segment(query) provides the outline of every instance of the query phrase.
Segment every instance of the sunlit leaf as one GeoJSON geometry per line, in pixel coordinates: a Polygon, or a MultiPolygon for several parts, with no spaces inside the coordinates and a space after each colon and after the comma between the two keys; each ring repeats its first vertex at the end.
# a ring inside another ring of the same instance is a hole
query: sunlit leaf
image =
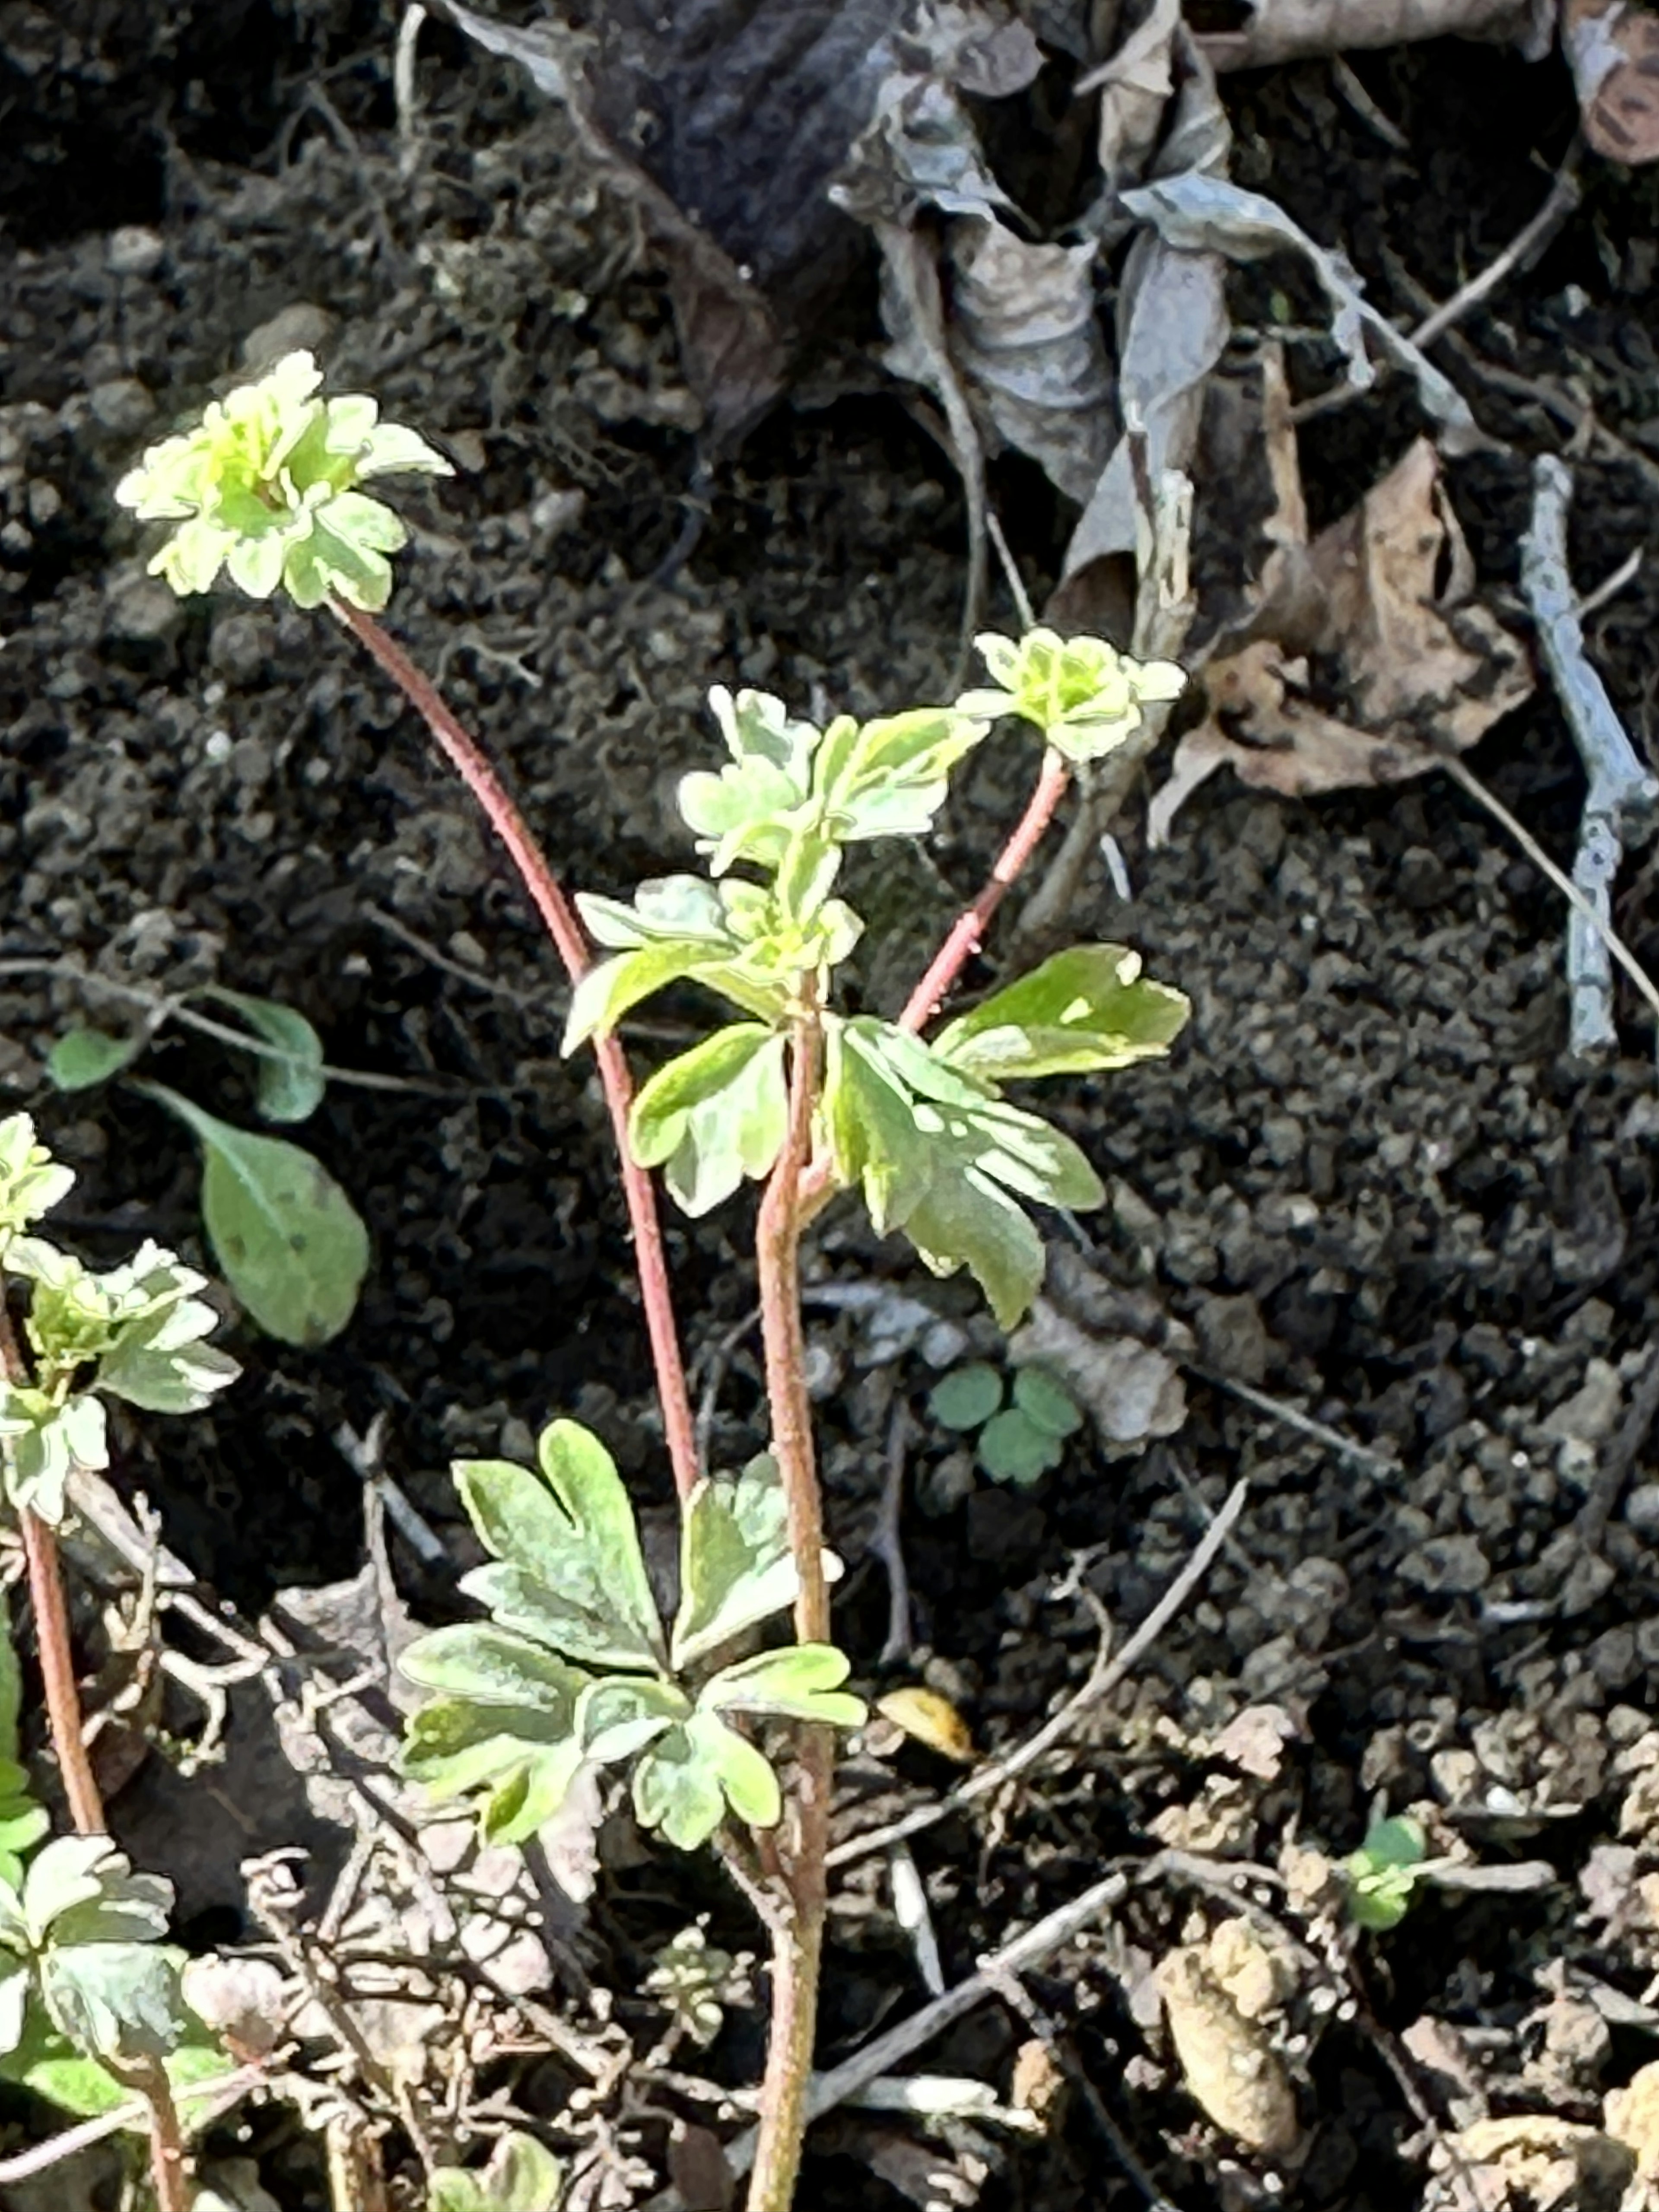
{"type": "Polygon", "coordinates": [[[832,1645],[802,1643],[762,1654],[720,1670],[702,1687],[699,1707],[721,1711],[763,1714],[843,1728],[858,1728],[866,1717],[863,1700],[841,1689],[851,1669],[848,1656],[832,1645]]]}
{"type": "Polygon", "coordinates": [[[672,1663],[677,1672],[714,1651],[748,1628],[793,1604],[799,1579],[788,1543],[787,1504],[775,1462],[765,1456],[753,1461],[736,1480],[703,1480],[693,1492],[681,1522],[681,1599],[671,1640],[672,1663]]]}
{"type": "Polygon", "coordinates": [[[539,1441],[539,1475],[507,1462],[461,1462],[454,1469],[458,1487],[480,1538],[499,1564],[476,1570],[464,1578],[463,1588],[489,1607],[497,1620],[588,1666],[655,1668],[663,1656],[661,1631],[640,1548],[632,1508],[613,1462],[599,1439],[574,1422],[550,1423],[539,1441]]]}
{"type": "Polygon", "coordinates": [[[1181,993],[1141,977],[1139,956],[1118,945],[1091,945],[1065,950],[948,1025],[932,1043],[939,1056],[965,1072],[991,1082],[1114,1069],[1164,1054],[1188,1019],[1190,1004],[1181,993]]]}
{"type": "Polygon", "coordinates": [[[744,1177],[758,1181],[769,1172],[785,1140],[788,1110],[784,1036],[757,1024],[723,1028],[657,1072],[640,1091],[631,1111],[629,1142],[635,1160],[646,1167],[663,1165],[668,1189],[688,1214],[698,1218],[732,1194],[744,1177]]]}
{"type": "Polygon", "coordinates": [[[757,1828],[775,1826],[781,1815],[781,1794],[777,1778],[762,1753],[713,1713],[701,1709],[689,1721],[658,1739],[642,1756],[634,1772],[633,1797],[636,1817],[645,1828],[660,1828],[666,1839],[680,1849],[693,1850],[706,1843],[723,1820],[728,1805],[736,1817],[757,1828]]]}

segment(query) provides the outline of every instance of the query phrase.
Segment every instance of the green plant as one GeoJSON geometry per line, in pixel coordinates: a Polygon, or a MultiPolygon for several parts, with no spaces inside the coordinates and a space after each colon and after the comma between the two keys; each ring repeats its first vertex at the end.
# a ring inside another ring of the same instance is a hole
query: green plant
{"type": "Polygon", "coordinates": [[[630,1765],[635,1817],[684,1850],[706,1844],[729,1814],[757,1829],[775,1827],[783,1808],[777,1773],[744,1730],[768,1718],[857,1726],[865,1709],[840,1688],[850,1668],[843,1655],[826,1646],[794,1644],[722,1666],[714,1663],[733,1640],[793,1602],[797,1585],[775,1467],[757,1459],[733,1482],[700,1482],[682,1522],[681,1604],[666,1633],[656,1613],[628,1496],[602,1443],[573,1422],[557,1421],[540,1438],[538,1473],[504,1462],[459,1462],[454,1472],[469,1516],[494,1562],[465,1577],[462,1586],[489,1609],[489,1624],[458,1624],[421,1638],[402,1655],[401,1671],[434,1696],[411,1721],[407,1768],[439,1797],[479,1793],[483,1832],[492,1840],[523,1842],[553,1819],[581,1768],[630,1765]]]}
{"type": "Polygon", "coordinates": [[[825,1914],[834,1728],[860,1713],[830,1634],[828,1586],[801,1317],[800,1239],[837,1190],[860,1190],[878,1230],[900,1230],[935,1273],[969,1270],[1006,1327],[1030,1305],[1044,1264],[1033,1207],[1097,1205],[1103,1186],[1079,1146],[1004,1090],[1039,1076],[1113,1068],[1167,1047],[1187,1013],[1180,995],[1145,980],[1121,946],[1085,946],[1057,955],[929,1038],[927,1030],[1052,820],[1074,770],[1127,741],[1146,701],[1172,697],[1181,672],[1048,631],[980,641],[995,688],[866,721],[842,714],[821,729],[763,692],[713,693],[728,761],[683,783],[680,803],[707,869],[572,906],[495,772],[431,684],[376,621],[396,526],[365,517],[352,483],[368,467],[431,466],[430,448],[380,426],[369,402],[320,403],[310,357],[299,356],[151,455],[120,490],[137,513],[180,523],[153,564],[181,591],[204,589],[224,568],[245,588],[326,605],[404,692],[507,850],[574,985],[566,1049],[593,1047],[617,1140],[669,1452],[683,1508],[683,1599],[671,1630],[657,1620],[625,1495],[599,1441],[566,1422],[544,1433],[539,1474],[504,1462],[469,1463],[457,1476],[492,1562],[467,1580],[492,1617],[422,1638],[403,1663],[433,1694],[411,1723],[408,1761],[439,1792],[477,1796],[488,1832],[525,1838],[553,1815],[584,1765],[630,1765],[635,1813],[684,1845],[716,1836],[772,1936],[772,2020],[749,2208],[779,2212],[792,2203],[805,2120],[825,1914]],[[979,895],[958,918],[896,1022],[835,1004],[836,977],[861,927],[836,886],[850,845],[927,834],[957,766],[1004,716],[1032,725],[1042,746],[1031,798],[979,895]],[[763,1184],[755,1242],[772,1449],[732,1485],[702,1479],[650,1170],[657,1165],[687,1211],[703,1212],[750,1179],[763,1184]],[[635,1097],[617,1024],[653,993],[690,982],[725,1000],[733,1018],[653,1075],[635,1097]],[[726,1647],[791,1604],[795,1644],[735,1660],[726,1647]]]}
{"type": "Polygon", "coordinates": [[[106,1399],[116,1398],[148,1410],[177,1413],[201,1408],[240,1371],[229,1357],[206,1340],[218,1317],[198,1296],[206,1280],[164,1249],[147,1242],[125,1265],[98,1273],[32,1230],[70,1192],[75,1176],[38,1143],[31,1117],[19,1113],[0,1122],[0,1477],[22,1536],[36,1615],[49,1719],[76,1826],[84,1834],[103,1832],[102,1810],[84,1746],[54,1534],[67,1509],[69,1483],[76,1469],[99,1470],[108,1463],[106,1399]],[[27,1355],[14,1330],[5,1295],[9,1280],[27,1285],[27,1355]]]}
{"type": "MultiPolygon", "coordinates": [[[[240,1302],[257,1325],[285,1343],[312,1346],[329,1340],[346,1326],[356,1307],[369,1256],[368,1231],[343,1190],[309,1152],[289,1141],[257,1134],[227,1122],[165,1084],[133,1079],[133,1086],[183,1122],[202,1147],[202,1219],[214,1255],[240,1302]]],[[[217,1021],[208,1024],[214,1035],[252,1055],[256,1074],[255,1106],[262,1119],[278,1125],[303,1122],[322,1102],[326,1081],[321,1039],[302,1014],[279,1002],[211,986],[162,1004],[143,1034],[122,1036],[87,1026],[70,1030],[58,1040],[48,1057],[48,1073],[58,1091],[77,1093],[126,1074],[170,1016],[185,1015],[193,999],[222,1005],[246,1025],[246,1036],[217,1021]]]]}
{"type": "Polygon", "coordinates": [[[643,1990],[667,2009],[675,2038],[686,2037],[701,2048],[713,2044],[724,2023],[725,2008],[746,1984],[747,1954],[737,1957],[709,1943],[701,1922],[681,1929],[657,1954],[657,1961],[643,1983],[643,1990]]]}
{"type": "Polygon", "coordinates": [[[1342,1863],[1347,1885],[1347,1910],[1350,1919],[1359,1928],[1373,1932],[1386,1932],[1398,1926],[1406,1916],[1428,1860],[1427,1839],[1422,1824],[1408,1815],[1374,1822],[1362,1845],[1342,1863]]]}
{"type": "Polygon", "coordinates": [[[486,2166],[476,2171],[447,2167],[433,2171],[427,2197],[428,2212],[556,2212],[564,2191],[564,2170],[560,2161],[535,2139],[515,2131],[500,2138],[486,2166]]]}
{"type": "Polygon", "coordinates": [[[1029,1488],[1061,1462],[1066,1441],[1081,1425],[1085,1416],[1061,1381],[1042,1367],[1024,1367],[1015,1371],[1010,1389],[999,1370],[988,1363],[969,1363],[950,1372],[933,1389],[927,1401],[933,1418],[948,1429],[977,1432],[975,1447],[981,1464],[993,1480],[1029,1488]]]}

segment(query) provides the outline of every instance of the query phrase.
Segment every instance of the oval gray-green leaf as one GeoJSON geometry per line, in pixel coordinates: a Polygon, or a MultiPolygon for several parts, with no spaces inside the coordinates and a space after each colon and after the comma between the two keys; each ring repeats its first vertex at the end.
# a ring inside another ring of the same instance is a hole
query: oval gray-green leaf
{"type": "Polygon", "coordinates": [[[257,1054],[256,1106],[261,1118],[285,1125],[307,1120],[322,1101],[325,1090],[323,1045],[316,1029],[301,1012],[281,1002],[214,986],[203,994],[234,1010],[277,1056],[264,1053],[257,1054]]]}
{"type": "Polygon", "coordinates": [[[144,1039],[118,1036],[94,1028],[78,1028],[67,1032],[55,1042],[47,1056],[47,1076],[57,1089],[67,1094],[90,1088],[111,1079],[132,1063],[144,1048],[144,1039]]]}
{"type": "Polygon", "coordinates": [[[1037,1428],[1057,1438],[1069,1437],[1083,1425],[1085,1415],[1070,1392],[1058,1377],[1040,1366],[1022,1368],[1016,1375],[1013,1388],[1013,1403],[1037,1428]]]}
{"type": "Polygon", "coordinates": [[[977,1453],[986,1471],[994,1480],[1023,1487],[1031,1486],[1060,1462],[1063,1449],[1060,1440],[1040,1427],[1022,1411],[1012,1407],[995,1415],[981,1433],[977,1453]]]}
{"type": "Polygon", "coordinates": [[[1004,1387],[1001,1376],[989,1363],[975,1362],[958,1367],[944,1376],[929,1395],[928,1406],[933,1418],[946,1428],[961,1431],[979,1427],[998,1412],[1003,1402],[1004,1387]]]}
{"type": "Polygon", "coordinates": [[[319,1346],[340,1334],[353,1316],[370,1255],[367,1229],[342,1188],[312,1155],[289,1142],[247,1133],[222,1121],[167,1087],[146,1081],[141,1087],[190,1127],[203,1147],[202,1212],[210,1245],[230,1286],[257,1326],[286,1343],[304,1346],[319,1346]]]}

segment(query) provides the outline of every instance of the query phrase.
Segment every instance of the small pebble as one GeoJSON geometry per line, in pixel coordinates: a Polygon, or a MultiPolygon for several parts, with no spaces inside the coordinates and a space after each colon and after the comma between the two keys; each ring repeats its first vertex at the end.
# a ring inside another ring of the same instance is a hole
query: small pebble
{"type": "Polygon", "coordinates": [[[156,232],[143,226],[130,225],[120,227],[109,234],[105,249],[106,264],[111,273],[118,277],[149,276],[160,266],[166,251],[162,237],[156,232]]]}
{"type": "Polygon", "coordinates": [[[1659,1540],[1659,1482],[1647,1482],[1637,1486],[1629,1492],[1624,1506],[1623,1517],[1627,1526],[1638,1535],[1648,1540],[1659,1540]]]}

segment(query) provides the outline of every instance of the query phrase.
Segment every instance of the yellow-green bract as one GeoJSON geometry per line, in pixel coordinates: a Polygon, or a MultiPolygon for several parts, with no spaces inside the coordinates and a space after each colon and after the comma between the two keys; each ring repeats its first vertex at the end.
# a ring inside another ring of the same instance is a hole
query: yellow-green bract
{"type": "Polygon", "coordinates": [[[322,377],[311,354],[290,353],[263,378],[209,404],[197,426],[153,447],[117,487],[116,499],[143,520],[178,523],[149,564],[181,595],[207,592],[224,569],[241,589],[261,599],[283,587],[300,607],[312,608],[335,596],[370,611],[384,608],[392,589],[389,556],[405,544],[408,532],[390,507],[356,489],[362,479],[391,471],[451,474],[450,465],[413,429],[379,420],[378,402],[366,394],[317,397],[322,377]]]}

